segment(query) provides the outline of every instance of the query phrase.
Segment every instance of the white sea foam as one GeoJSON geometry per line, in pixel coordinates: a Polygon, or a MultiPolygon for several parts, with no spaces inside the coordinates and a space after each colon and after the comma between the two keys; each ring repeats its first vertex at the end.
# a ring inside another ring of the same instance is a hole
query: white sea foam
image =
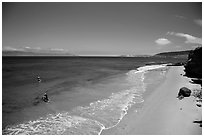
{"type": "Polygon", "coordinates": [[[138,71],[145,71],[157,69],[166,67],[168,65],[166,64],[162,64],[160,65],[150,65],[137,68],[138,71]]]}
{"type": "Polygon", "coordinates": [[[44,118],[41,118],[37,120],[28,122],[14,126],[8,127],[3,131],[3,134],[9,134],[13,135],[22,134],[28,135],[39,134],[55,135],[62,134],[100,134],[103,129],[107,129],[113,127],[118,124],[125,114],[127,114],[128,107],[135,103],[140,103],[144,101],[140,95],[138,94],[133,90],[128,90],[117,93],[115,93],[108,99],[90,103],[90,106],[84,107],[79,107],[75,108],[72,112],[68,113],[61,113],[54,115],[50,115],[44,118]]]}
{"type": "Polygon", "coordinates": [[[136,70],[129,71],[127,74],[127,81],[134,83],[134,86],[127,90],[121,91],[116,93],[112,93],[112,94],[109,98],[90,103],[90,105],[85,107],[80,106],[75,108],[69,112],[63,112],[56,114],[51,114],[45,117],[40,118],[34,121],[25,122],[25,123],[12,126],[8,127],[3,130],[3,134],[9,134],[13,135],[22,134],[26,134],[30,135],[37,134],[55,135],[62,134],[87,134],[85,135],[92,134],[101,134],[102,130],[111,128],[117,125],[127,113],[128,108],[132,106],[131,105],[143,102],[142,93],[145,92],[145,86],[143,81],[144,79],[144,73],[148,70],[157,69],[166,66],[164,65],[154,65],[150,66],[147,66],[139,68],[136,70]]]}
{"type": "Polygon", "coordinates": [[[68,134],[90,134],[90,133],[94,134],[98,134],[103,128],[103,126],[99,123],[96,121],[92,120],[77,116],[71,116],[67,113],[61,113],[54,115],[50,115],[44,118],[40,118],[40,119],[34,121],[30,121],[25,123],[14,126],[8,127],[4,130],[3,129],[3,134],[18,135],[20,134],[25,135],[36,135],[34,134],[40,135],[38,134],[45,135],[59,135],[64,133],[65,132],[68,134]]]}

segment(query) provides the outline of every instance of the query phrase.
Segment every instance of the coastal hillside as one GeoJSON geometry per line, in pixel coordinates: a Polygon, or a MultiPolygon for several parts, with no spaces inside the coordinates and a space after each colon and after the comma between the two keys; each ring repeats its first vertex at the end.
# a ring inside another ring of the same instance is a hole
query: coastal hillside
{"type": "Polygon", "coordinates": [[[170,52],[165,52],[154,55],[156,57],[167,57],[180,58],[186,58],[187,60],[188,56],[188,55],[191,51],[192,50],[188,50],[184,51],[180,51],[170,52]]]}

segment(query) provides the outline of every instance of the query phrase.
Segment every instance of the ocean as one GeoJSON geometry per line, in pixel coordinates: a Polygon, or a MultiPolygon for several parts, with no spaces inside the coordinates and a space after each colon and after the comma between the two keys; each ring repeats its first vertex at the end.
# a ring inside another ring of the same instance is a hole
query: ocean
{"type": "MultiPolygon", "coordinates": [[[[116,126],[126,114],[131,106],[140,104],[144,102],[143,94],[148,86],[147,84],[152,83],[157,79],[162,79],[164,75],[160,72],[156,75],[154,80],[148,80],[145,76],[148,70],[159,68],[165,68],[166,65],[155,65],[151,66],[150,64],[165,64],[183,61],[183,59],[173,58],[143,57],[2,57],[2,134],[35,134],[39,135],[44,134],[48,135],[67,134],[87,134],[85,135],[94,134],[99,135],[104,130],[116,126]],[[41,99],[45,92],[47,94],[50,102],[45,102],[41,99]],[[37,78],[39,76],[42,80],[40,83],[37,78]]],[[[164,69],[164,73],[167,71],[164,69]]]]}

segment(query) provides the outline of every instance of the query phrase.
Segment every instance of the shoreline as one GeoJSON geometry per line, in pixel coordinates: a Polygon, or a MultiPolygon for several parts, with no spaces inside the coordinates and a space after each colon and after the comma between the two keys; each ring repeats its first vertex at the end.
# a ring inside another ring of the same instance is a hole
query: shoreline
{"type": "MultiPolygon", "coordinates": [[[[183,108],[182,113],[183,111],[186,116],[190,111],[190,115],[196,115],[192,111],[192,107],[197,106],[191,102],[196,101],[192,97],[186,101],[186,99],[181,101],[176,98],[179,90],[180,85],[189,87],[189,79],[180,75],[184,72],[182,67],[173,67],[165,66],[161,65],[161,67],[154,69],[154,66],[148,66],[147,68],[143,67],[140,67],[140,70],[134,70],[127,73],[127,75],[131,75],[130,80],[133,81],[133,85],[135,83],[134,74],[138,72],[142,72],[142,80],[145,85],[145,81],[147,85],[145,92],[141,89],[142,99],[146,100],[139,103],[133,103],[134,99],[130,102],[128,104],[122,111],[126,113],[121,113],[119,120],[116,124],[110,127],[105,128],[105,126],[98,121],[94,119],[89,119],[95,121],[96,123],[99,122],[99,125],[102,126],[100,131],[99,131],[98,135],[114,135],[118,134],[123,135],[137,135],[150,134],[148,135],[155,134],[184,134],[187,130],[183,128],[179,128],[185,131],[179,132],[169,131],[169,129],[176,128],[175,124],[168,120],[171,118],[175,120],[178,126],[181,121],[183,125],[182,120],[186,121],[189,117],[184,118],[180,116],[178,112],[182,112],[180,108],[183,108]],[[172,113],[176,113],[176,118],[175,115],[168,115],[172,113]],[[149,70],[150,73],[146,73],[146,70],[149,70]],[[152,84],[148,85],[148,80],[152,84]],[[173,92],[169,92],[170,88],[173,92]],[[191,107],[185,107],[186,105],[191,107]],[[156,77],[161,76],[162,77],[156,77]]],[[[198,125],[192,122],[190,126],[188,122],[187,124],[190,128],[194,128],[190,134],[200,134],[201,130],[191,125],[198,125]]],[[[120,91],[115,93],[120,94],[120,91]]],[[[89,104],[90,108],[93,105],[89,104]]],[[[132,95],[132,91],[127,91],[130,92],[132,95]]],[[[111,99],[111,95],[108,99],[111,99]]],[[[133,88],[129,90],[134,90],[133,88]]],[[[95,104],[96,102],[91,103],[95,104]]],[[[193,86],[189,88],[193,88],[193,86]]],[[[195,118],[195,116],[192,117],[195,118]]]]}
{"type": "MultiPolygon", "coordinates": [[[[128,92],[130,94],[130,98],[132,98],[132,99],[125,103],[129,103],[125,105],[121,111],[122,112],[120,118],[118,119],[119,121],[118,120],[117,124],[114,125],[110,127],[105,128],[108,129],[109,129],[114,127],[118,125],[122,119],[127,113],[128,109],[132,107],[129,106],[132,106],[132,102],[134,105],[133,101],[134,103],[138,98],[137,97],[133,97],[136,99],[135,101],[132,97],[136,95],[133,94],[137,94],[137,92],[135,93],[134,89],[129,89],[131,90],[127,90],[123,91],[123,90],[120,92],[116,92],[116,94],[115,92],[116,96],[120,94],[123,96],[123,94],[124,93],[128,92]],[[124,112],[126,113],[123,113],[124,112]]],[[[145,69],[143,73],[143,70],[137,71],[139,70],[133,70],[129,75],[129,72],[125,74],[129,76],[127,77],[131,77],[130,80],[130,81],[134,82],[131,84],[135,85],[135,80],[137,80],[139,79],[134,79],[135,77],[135,72],[136,74],[136,78],[138,78],[137,76],[137,72],[142,72],[141,75],[142,75],[141,79],[143,80],[143,74],[146,70],[145,69]]],[[[113,95],[109,97],[108,100],[111,100],[114,94],[111,94],[113,95]]],[[[120,81],[117,81],[117,83],[118,85],[118,82],[122,82],[120,78],[120,81]]],[[[101,131],[103,131],[103,127],[99,133],[100,135],[101,131]]],[[[149,68],[151,69],[155,68],[153,67],[155,66],[151,67],[149,68]]],[[[143,87],[143,84],[141,86],[140,84],[138,85],[143,87]]],[[[103,100],[106,102],[107,99],[103,100]]],[[[125,84],[124,86],[126,85],[127,86],[124,82],[123,84],[125,84]]],[[[95,103],[97,102],[93,102],[92,104],[95,103]]],[[[91,104],[89,105],[91,108],[91,104]]],[[[115,78],[113,77],[112,77],[113,79],[115,78]]],[[[137,81],[139,82],[141,80],[137,81]]],[[[106,80],[105,84],[107,82],[106,80]]],[[[128,86],[130,84],[129,82],[128,86]]],[[[123,99],[127,98],[124,96],[125,98],[123,99]]],[[[143,83],[142,81],[140,82],[143,83]]],[[[115,83],[110,83],[113,84],[115,83]]],[[[114,89],[112,86],[111,87],[114,89]]],[[[141,100],[139,102],[142,100],[138,99],[141,100]]]]}
{"type": "Polygon", "coordinates": [[[145,101],[143,105],[139,108],[135,107],[134,105],[129,109],[127,114],[116,127],[102,131],[101,135],[118,135],[116,134],[122,135],[126,134],[127,135],[179,135],[177,134],[183,135],[194,134],[192,135],[198,134],[198,135],[202,134],[202,128],[197,124],[193,121],[201,120],[202,112],[202,108],[198,108],[195,103],[195,98],[191,96],[188,98],[184,98],[183,100],[179,100],[176,98],[180,88],[184,86],[189,87],[190,89],[199,87],[198,85],[194,85],[189,82],[189,78],[182,76],[183,72],[183,67],[179,67],[171,66],[168,72],[164,81],[159,84],[159,86],[151,91],[147,90],[146,92],[153,92],[151,93],[145,93],[146,95],[144,97],[145,101]]]}

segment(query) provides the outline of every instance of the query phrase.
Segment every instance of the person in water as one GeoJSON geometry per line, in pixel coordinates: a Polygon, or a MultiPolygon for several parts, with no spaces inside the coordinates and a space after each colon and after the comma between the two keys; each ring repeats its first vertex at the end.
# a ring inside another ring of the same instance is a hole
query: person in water
{"type": "Polygon", "coordinates": [[[42,81],[39,75],[37,78],[37,79],[39,83],[42,81]]]}
{"type": "Polygon", "coordinates": [[[45,102],[49,102],[49,99],[47,93],[45,93],[42,98],[43,101],[45,102]]]}

